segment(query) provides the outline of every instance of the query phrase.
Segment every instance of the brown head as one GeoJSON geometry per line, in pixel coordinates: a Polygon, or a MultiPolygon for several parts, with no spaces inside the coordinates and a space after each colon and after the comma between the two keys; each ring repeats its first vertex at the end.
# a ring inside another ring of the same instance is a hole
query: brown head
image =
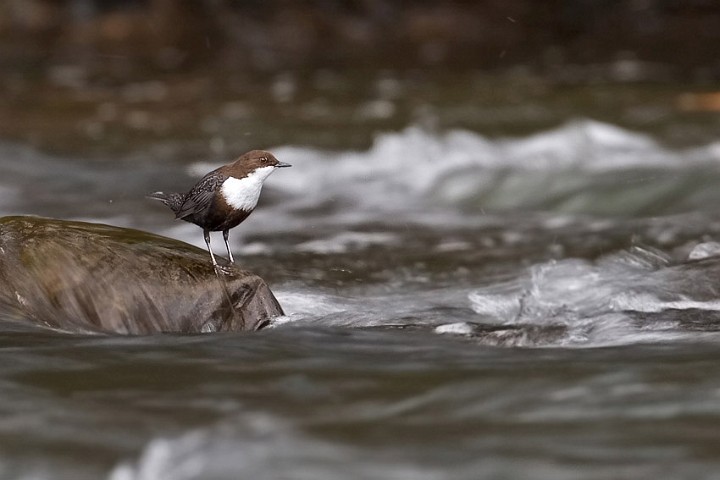
{"type": "Polygon", "coordinates": [[[226,175],[231,176],[238,179],[243,178],[253,173],[258,170],[267,167],[273,167],[267,170],[274,170],[275,168],[290,167],[291,165],[277,160],[275,156],[269,152],[261,150],[252,150],[242,155],[232,163],[227,165],[222,169],[226,175]]]}

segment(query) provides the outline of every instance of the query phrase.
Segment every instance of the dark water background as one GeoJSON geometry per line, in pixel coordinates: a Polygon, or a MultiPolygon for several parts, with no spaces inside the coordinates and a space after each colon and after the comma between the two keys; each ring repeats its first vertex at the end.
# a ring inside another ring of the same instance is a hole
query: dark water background
{"type": "MultiPolygon", "coordinates": [[[[0,215],[31,214],[139,228],[204,246],[199,228],[173,220],[169,210],[143,197],[152,190],[185,190],[206,172],[250,148],[267,148],[293,166],[269,177],[257,211],[231,235],[237,262],[265,278],[288,314],[260,333],[131,337],[69,334],[30,327],[0,311],[0,478],[29,480],[284,479],[720,479],[720,243],[720,154],[716,56],[707,54],[720,43],[707,40],[689,55],[671,47],[713,37],[716,11],[711,3],[694,0],[690,11],[649,2],[626,2],[647,21],[616,24],[628,36],[647,34],[630,54],[612,42],[616,21],[592,23],[593,18],[564,4],[557,32],[542,55],[528,45],[525,54],[542,56],[546,71],[539,75],[526,63],[499,73],[467,64],[474,54],[498,62],[539,37],[464,38],[459,51],[440,28],[417,40],[426,62],[394,69],[397,54],[370,64],[353,39],[323,47],[265,42],[261,29],[243,29],[233,41],[249,47],[260,73],[228,68],[232,45],[210,50],[216,37],[204,35],[199,56],[215,54],[207,72],[138,68],[103,42],[104,29],[137,24],[134,10],[98,27],[52,38],[53,15],[33,24],[51,39],[13,58],[11,44],[0,50],[0,61],[17,68],[0,71],[0,215]],[[289,62],[301,55],[313,68],[264,68],[263,60],[289,62]],[[589,38],[619,54],[594,54],[589,38]],[[564,50],[559,46],[575,28],[583,32],[564,50]],[[565,54],[585,64],[549,61],[565,54]],[[352,51],[355,64],[334,64],[352,51]],[[94,31],[101,39],[81,41],[94,31]]],[[[515,23],[532,30],[533,12],[512,1],[513,12],[498,10],[503,32],[515,23]]],[[[172,61],[183,48],[147,44],[148,56],[172,61]]],[[[394,27],[413,25],[423,12],[396,13],[394,27]]],[[[431,17],[451,26],[463,18],[438,8],[431,17]]],[[[79,17],[87,6],[104,2],[67,2],[79,17]]],[[[307,15],[302,27],[312,32],[318,18],[307,15]]],[[[0,5],[0,14],[16,11],[8,2],[0,5]]],[[[0,22],[0,39],[8,34],[8,22],[0,22]]],[[[471,23],[494,16],[467,17],[471,23]]],[[[218,254],[222,238],[212,237],[218,254]]],[[[163,6],[173,2],[134,2],[163,6]]]]}

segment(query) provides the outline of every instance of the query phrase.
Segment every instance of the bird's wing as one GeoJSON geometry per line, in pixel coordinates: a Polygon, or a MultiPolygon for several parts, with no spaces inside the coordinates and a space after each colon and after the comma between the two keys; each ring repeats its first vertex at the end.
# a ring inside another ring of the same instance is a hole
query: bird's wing
{"type": "Polygon", "coordinates": [[[176,213],[176,218],[184,218],[201,212],[207,209],[211,206],[216,190],[220,187],[227,177],[214,170],[201,179],[185,196],[185,200],[176,213]]]}

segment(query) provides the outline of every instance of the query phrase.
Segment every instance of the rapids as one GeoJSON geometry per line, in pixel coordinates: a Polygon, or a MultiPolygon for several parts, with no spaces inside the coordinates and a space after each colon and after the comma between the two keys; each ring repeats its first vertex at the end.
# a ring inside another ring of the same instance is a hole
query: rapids
{"type": "MultiPolygon", "coordinates": [[[[268,149],[293,168],[267,180],[257,211],[230,236],[238,263],[267,280],[287,314],[255,334],[129,337],[76,336],[2,322],[0,394],[0,477],[32,479],[70,478],[114,480],[276,478],[320,479],[609,478],[716,478],[718,468],[720,272],[720,142],[671,148],[657,137],[582,118],[532,135],[491,137],[467,130],[438,131],[419,126],[377,134],[369,148],[337,150],[287,144],[268,149]]],[[[203,246],[202,232],[142,197],[153,190],[181,190],[229,158],[174,159],[160,151],[124,155],[109,161],[56,156],[13,144],[0,144],[0,214],[34,214],[139,228],[203,246]]]]}

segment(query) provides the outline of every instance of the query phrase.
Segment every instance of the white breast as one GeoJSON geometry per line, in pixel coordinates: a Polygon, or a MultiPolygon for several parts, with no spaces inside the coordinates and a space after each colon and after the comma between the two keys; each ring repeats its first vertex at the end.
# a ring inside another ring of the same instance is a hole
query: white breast
{"type": "Polygon", "coordinates": [[[275,168],[274,166],[270,166],[260,168],[246,177],[239,179],[230,177],[224,181],[221,188],[221,192],[227,202],[231,207],[247,211],[254,209],[257,204],[263,183],[265,180],[275,168]]]}

